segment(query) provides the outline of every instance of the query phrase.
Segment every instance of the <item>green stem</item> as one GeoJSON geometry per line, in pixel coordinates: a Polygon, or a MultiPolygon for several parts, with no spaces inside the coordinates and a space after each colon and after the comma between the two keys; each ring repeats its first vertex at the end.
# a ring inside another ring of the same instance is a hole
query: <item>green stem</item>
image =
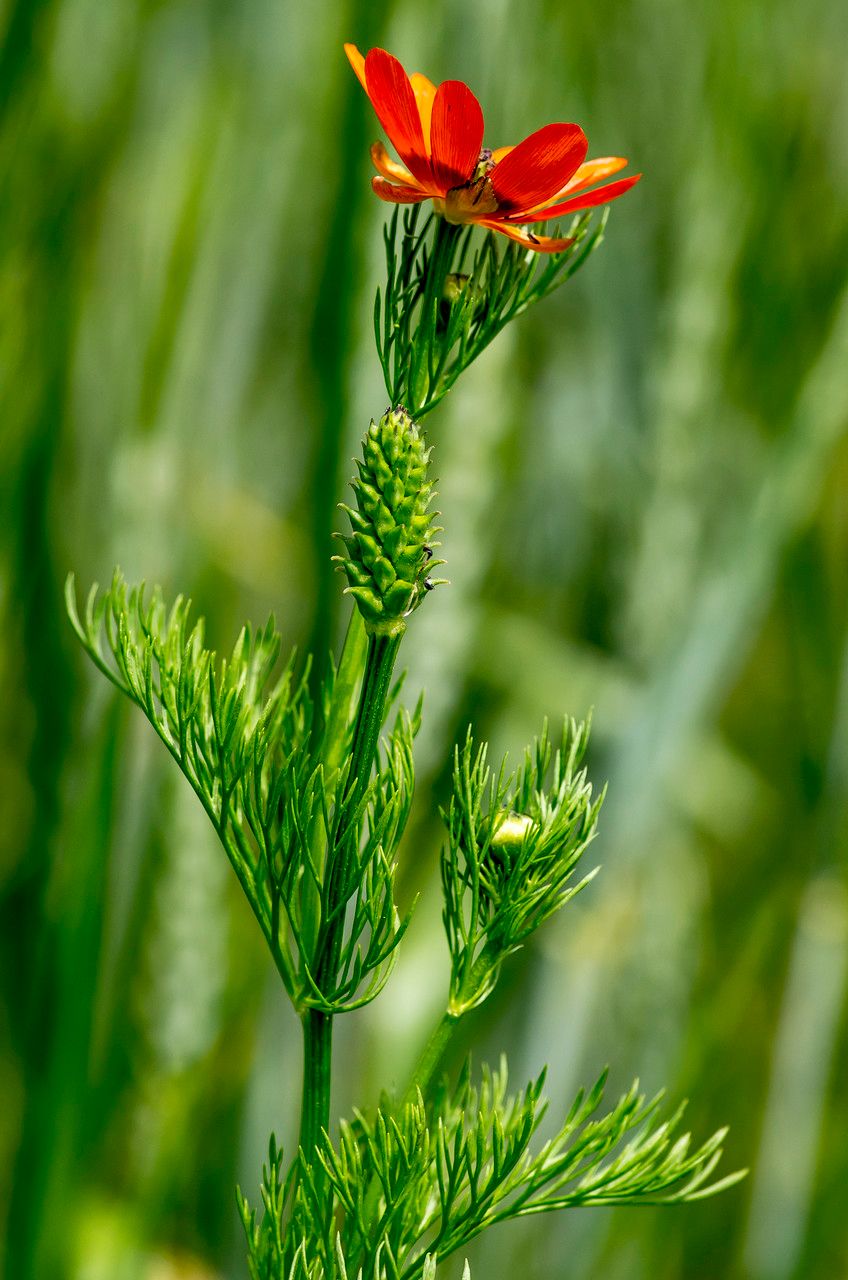
{"type": "MultiPolygon", "coordinates": [[[[354,698],[366,664],[367,640],[363,619],[358,609],[353,607],[335,677],[331,702],[326,722],[318,729],[322,736],[321,750],[325,793],[332,805],[338,771],[342,766],[354,705],[354,698]]],[[[310,956],[317,954],[321,902],[318,888],[305,894],[302,930],[305,948],[310,956]]],[[[313,864],[323,869],[326,861],[330,833],[325,830],[323,809],[314,816],[310,839],[310,847],[313,864]]]]}
{"type": "Polygon", "coordinates": [[[450,271],[458,238],[463,227],[449,223],[442,217],[437,216],[424,293],[414,346],[413,359],[407,380],[408,404],[413,414],[426,412],[435,393],[432,357],[440,305],[446,278],[450,271]]]}
{"type": "MultiPolygon", "coordinates": [[[[342,815],[354,809],[362,799],[371,777],[395,662],[402,636],[403,632],[393,635],[369,635],[365,667],[351,746],[350,766],[342,795],[337,800],[334,833],[342,826],[342,815]]],[[[308,1160],[320,1137],[321,1131],[329,1128],[333,1015],[316,1009],[308,1009],[303,1017],[304,1041],[304,1071],[300,1135],[300,1145],[308,1160]]],[[[349,877],[349,862],[357,853],[355,836],[340,842],[334,840],[328,852],[323,918],[327,922],[318,941],[316,972],[317,986],[331,1000],[337,983],[344,937],[346,887],[349,877]]]]}
{"type": "Polygon", "coordinates": [[[446,1011],[434,1029],[419,1058],[403,1098],[404,1104],[415,1101],[419,1089],[426,1101],[430,1084],[442,1060],[449,1042],[462,1015],[457,1016],[446,1011]]]}
{"type": "Polygon", "coordinates": [[[329,1127],[332,1045],[332,1016],[319,1010],[309,1009],[302,1019],[304,1060],[302,1101],[299,1145],[307,1159],[311,1159],[311,1155],[320,1139],[322,1130],[329,1127]]]}
{"type": "Polygon", "coordinates": [[[327,776],[332,777],[343,761],[343,754],[347,728],[350,720],[356,688],[366,664],[367,654],[367,637],[363,620],[358,608],[353,607],[336,673],[331,704],[325,730],[324,763],[327,776]]]}
{"type": "MultiPolygon", "coordinates": [[[[415,1101],[419,1089],[426,1101],[431,1083],[443,1059],[448,1046],[461,1020],[474,1004],[469,994],[470,1007],[459,1007],[457,1011],[446,1010],[428,1039],[414,1069],[403,1099],[404,1104],[415,1101]]],[[[473,993],[479,984],[491,970],[491,959],[485,951],[471,968],[463,987],[469,993],[473,993]]]]}

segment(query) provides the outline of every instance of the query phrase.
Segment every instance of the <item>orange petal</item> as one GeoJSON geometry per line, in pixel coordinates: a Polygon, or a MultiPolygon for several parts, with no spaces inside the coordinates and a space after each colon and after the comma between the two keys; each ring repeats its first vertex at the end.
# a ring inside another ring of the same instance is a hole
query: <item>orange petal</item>
{"type": "Polygon", "coordinates": [[[493,150],[491,158],[494,164],[498,164],[501,160],[513,150],[514,146],[510,145],[508,146],[504,146],[493,150]]]}
{"type": "Polygon", "coordinates": [[[422,73],[417,72],[410,75],[410,81],[415,97],[421,120],[423,136],[426,150],[429,156],[431,148],[430,143],[431,120],[433,105],[437,90],[435,85],[422,73]]]}
{"type": "Polygon", "coordinates": [[[365,76],[365,59],[355,44],[349,43],[344,43],[344,50],[352,67],[362,86],[367,92],[367,88],[365,76]]]}
{"type": "Polygon", "coordinates": [[[365,60],[366,89],[376,113],[391,142],[415,179],[429,189],[433,186],[432,173],[424,142],[421,119],[409,78],[398,60],[384,50],[377,48],[370,50],[365,60]]]}
{"type": "Polygon", "coordinates": [[[515,221],[522,223],[533,223],[559,217],[566,214],[608,203],[622,195],[640,180],[641,173],[600,187],[544,209],[525,213],[516,217],[515,221]]]}
{"type": "MultiPolygon", "coordinates": [[[[586,188],[594,183],[619,171],[627,165],[628,161],[620,157],[607,157],[583,163],[571,179],[553,198],[555,200],[568,194],[575,193],[586,188]]],[[[543,204],[536,207],[539,209],[544,208],[543,204]]],[[[537,210],[527,210],[528,214],[537,210]]]]}
{"type": "Polygon", "coordinates": [[[473,176],[480,154],[483,138],[484,124],[482,110],[473,92],[462,81],[444,81],[438,88],[433,106],[431,126],[431,163],[435,184],[444,192],[467,183],[473,176]]]}
{"type": "Polygon", "coordinates": [[[574,242],[573,238],[554,238],[542,236],[536,236],[510,224],[494,220],[480,220],[478,225],[505,235],[512,240],[520,244],[529,250],[541,253],[551,253],[560,252],[571,246],[574,242]]]}
{"type": "Polygon", "coordinates": [[[573,177],[557,195],[556,198],[567,193],[575,193],[589,186],[618,172],[628,164],[627,159],[620,157],[602,157],[582,164],[573,177]]]}
{"type": "Polygon", "coordinates": [[[385,146],[380,142],[375,142],[370,149],[370,154],[375,167],[384,178],[410,186],[417,186],[414,178],[402,165],[391,159],[385,146]]]}
{"type": "Polygon", "coordinates": [[[554,198],[575,173],[585,158],[587,143],[584,133],[576,124],[554,123],[543,127],[518,144],[495,166],[490,175],[495,194],[502,209],[516,220],[522,211],[530,210],[554,198]]]}
{"type": "Polygon", "coordinates": [[[380,177],[373,177],[371,183],[374,193],[381,199],[389,203],[402,204],[418,203],[426,199],[430,198],[430,194],[420,188],[394,185],[380,177]]]}

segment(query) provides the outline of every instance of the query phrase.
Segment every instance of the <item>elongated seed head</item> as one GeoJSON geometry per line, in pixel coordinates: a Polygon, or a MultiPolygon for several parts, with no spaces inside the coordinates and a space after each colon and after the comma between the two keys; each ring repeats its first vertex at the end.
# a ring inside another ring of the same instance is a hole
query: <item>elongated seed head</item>
{"type": "Polygon", "coordinates": [[[440,531],[434,524],[436,513],[429,510],[434,493],[428,476],[430,449],[426,447],[422,432],[403,407],[390,408],[377,422],[372,421],[363,442],[362,457],[357,462],[358,475],[351,482],[355,498],[355,508],[341,503],[350,520],[351,534],[339,536],[346,550],[333,558],[348,580],[347,592],[353,595],[369,632],[395,634],[404,629],[406,619],[432,587],[445,580],[431,578],[432,569],[444,562],[433,558],[434,538],[440,531]]]}

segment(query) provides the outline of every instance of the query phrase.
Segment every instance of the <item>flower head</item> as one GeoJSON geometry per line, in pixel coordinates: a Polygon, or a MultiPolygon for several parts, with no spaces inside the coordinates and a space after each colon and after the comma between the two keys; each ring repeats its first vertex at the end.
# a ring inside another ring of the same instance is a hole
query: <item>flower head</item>
{"type": "Polygon", "coordinates": [[[371,156],[379,175],[372,180],[373,191],[388,203],[409,204],[431,199],[437,212],[454,224],[473,223],[503,234],[532,250],[549,253],[561,251],[573,243],[570,239],[538,236],[526,227],[612,201],[634,185],[641,175],[636,174],[599,187],[595,184],[624,168],[628,161],[618,156],[586,161],[587,141],[583,130],[574,123],[552,123],[542,127],[515,146],[491,150],[483,146],[484,123],[481,107],[471,90],[461,81],[446,81],[437,87],[420,72],[409,77],[397,59],[381,48],[374,48],[364,57],[353,44],[344,45],[348,57],[402,163],[392,160],[382,142],[372,145],[371,156]]]}

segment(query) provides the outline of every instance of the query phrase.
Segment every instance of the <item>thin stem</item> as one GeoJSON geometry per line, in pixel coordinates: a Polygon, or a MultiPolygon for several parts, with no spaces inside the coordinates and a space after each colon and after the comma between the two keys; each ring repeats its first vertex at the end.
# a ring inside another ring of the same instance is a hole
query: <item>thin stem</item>
{"type": "MultiPolygon", "coordinates": [[[[363,619],[358,609],[354,608],[350,618],[334,681],[331,703],[326,722],[321,728],[323,738],[321,750],[325,792],[331,803],[334,793],[337,774],[342,765],[356,689],[366,664],[367,640],[363,619]]],[[[310,955],[316,955],[321,904],[319,892],[316,888],[305,895],[302,929],[305,948],[310,955]]],[[[310,848],[313,864],[323,872],[331,833],[325,830],[323,808],[314,816],[310,838],[310,848]]]]}
{"type": "MultiPolygon", "coordinates": [[[[419,1089],[426,1101],[432,1081],[443,1060],[447,1048],[461,1020],[471,1008],[465,1007],[454,1013],[449,1009],[445,1011],[428,1039],[414,1069],[403,1099],[404,1103],[414,1102],[419,1089]]],[[[473,992],[476,986],[491,970],[491,958],[485,953],[479,956],[469,972],[463,988],[473,992]]]]}
{"type": "Polygon", "coordinates": [[[434,1029],[419,1058],[403,1098],[403,1104],[415,1101],[418,1091],[426,1098],[431,1081],[441,1062],[461,1016],[454,1015],[446,1011],[434,1029]]]}
{"type": "Polygon", "coordinates": [[[367,653],[367,640],[363,619],[358,609],[354,607],[347,629],[333,689],[333,695],[325,732],[324,762],[327,779],[334,774],[342,762],[345,737],[357,684],[365,665],[367,653]]]}
{"type": "MultiPolygon", "coordinates": [[[[355,811],[370,781],[396,658],[403,632],[395,635],[369,635],[364,673],[351,745],[350,765],[342,794],[337,798],[334,836],[344,826],[343,815],[355,811]]],[[[333,1015],[317,1009],[308,1009],[303,1017],[304,1047],[304,1072],[301,1114],[300,1145],[308,1160],[320,1138],[321,1131],[329,1128],[333,1015]]],[[[340,841],[332,840],[326,867],[323,919],[327,922],[318,941],[316,971],[318,988],[331,999],[337,980],[344,938],[346,888],[349,878],[349,863],[356,853],[357,833],[340,841]]]]}
{"type": "Polygon", "coordinates": [[[436,392],[432,362],[433,339],[438,321],[439,307],[446,278],[449,273],[461,227],[449,223],[442,217],[437,217],[427,270],[425,289],[413,347],[413,357],[407,380],[408,403],[413,412],[423,416],[436,392]]]}
{"type": "MultiPolygon", "coordinates": [[[[336,806],[335,833],[344,825],[344,815],[354,811],[361,800],[369,783],[376,753],[395,661],[403,632],[393,635],[369,635],[365,669],[351,745],[351,758],[343,792],[336,806]]],[[[343,912],[338,911],[347,881],[350,860],[355,854],[355,837],[334,845],[329,854],[327,871],[326,918],[333,920],[327,931],[318,966],[319,987],[325,992],[336,976],[344,930],[343,912]]]]}
{"type": "Polygon", "coordinates": [[[322,1130],[328,1129],[330,1108],[332,1046],[332,1016],[319,1010],[309,1009],[302,1020],[304,1060],[302,1101],[300,1129],[300,1147],[308,1161],[320,1139],[322,1130]]]}

